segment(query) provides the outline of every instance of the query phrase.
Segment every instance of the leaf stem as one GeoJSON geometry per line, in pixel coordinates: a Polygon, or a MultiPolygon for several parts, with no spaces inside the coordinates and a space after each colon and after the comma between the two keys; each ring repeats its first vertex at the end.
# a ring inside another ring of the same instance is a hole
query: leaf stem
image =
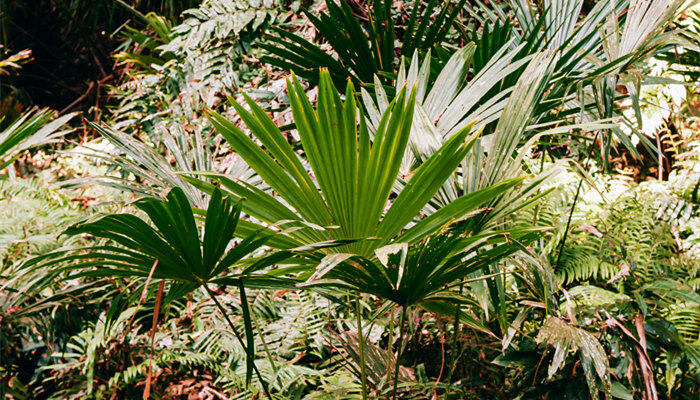
{"type": "MultiPolygon", "coordinates": [[[[566,226],[559,250],[555,266],[556,269],[559,265],[565,245],[573,214],[577,203],[584,178],[582,177],[579,182],[575,196],[571,207],[566,226]]],[[[589,146],[586,159],[590,159],[594,145],[601,131],[598,131],[589,146]]]]}
{"type": "Polygon", "coordinates": [[[365,360],[364,341],[362,329],[361,318],[361,312],[360,295],[358,292],[356,299],[356,315],[358,335],[358,340],[360,365],[361,385],[362,396],[363,400],[367,400],[367,386],[366,369],[365,360]]]}
{"type": "Polygon", "coordinates": [[[397,344],[397,354],[395,362],[395,366],[393,384],[393,399],[396,400],[397,396],[397,392],[398,380],[400,365],[400,358],[402,353],[402,349],[404,340],[404,334],[403,327],[405,323],[407,310],[406,306],[402,306],[402,308],[399,326],[399,336],[397,344]]]}
{"type": "MultiPolygon", "coordinates": [[[[453,328],[452,346],[452,353],[450,359],[450,368],[448,374],[446,378],[446,382],[448,385],[448,391],[450,390],[452,383],[453,374],[456,369],[457,363],[461,352],[460,351],[458,339],[460,332],[461,327],[459,323],[459,319],[461,311],[461,303],[458,302],[456,303],[453,328]]],[[[462,278],[459,285],[459,294],[462,295],[464,283],[464,279],[462,278]]]]}
{"type": "MultiPolygon", "coordinates": [[[[204,287],[208,293],[210,297],[216,305],[236,337],[240,344],[243,348],[245,353],[246,353],[246,357],[250,357],[248,350],[240,334],[228,316],[225,309],[216,297],[212,290],[208,286],[207,284],[203,284],[204,287]]],[[[262,386],[268,400],[273,400],[268,388],[266,381],[264,380],[255,363],[252,364],[255,373],[259,380],[262,386]]]]}
{"type": "Polygon", "coordinates": [[[390,310],[391,316],[389,321],[388,332],[387,356],[386,359],[386,377],[385,377],[387,384],[391,379],[391,366],[393,355],[393,350],[392,350],[394,335],[394,328],[395,314],[394,310],[390,310]]]}
{"type": "Polygon", "coordinates": [[[260,329],[257,316],[251,315],[253,324],[259,335],[260,336],[263,347],[264,350],[273,370],[276,374],[277,368],[268,345],[263,335],[263,331],[260,329]]]}

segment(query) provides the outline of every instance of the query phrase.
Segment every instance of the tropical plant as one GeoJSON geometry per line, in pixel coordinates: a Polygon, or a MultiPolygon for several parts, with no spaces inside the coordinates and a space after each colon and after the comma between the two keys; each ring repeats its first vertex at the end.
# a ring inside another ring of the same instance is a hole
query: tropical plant
{"type": "MultiPolygon", "coordinates": [[[[423,239],[414,245],[398,242],[376,249],[374,257],[368,258],[346,253],[331,254],[319,260],[316,272],[304,283],[304,287],[334,288],[376,296],[381,300],[388,301],[400,307],[401,315],[398,326],[399,337],[394,365],[393,395],[396,399],[399,369],[398,361],[401,357],[406,316],[410,309],[416,306],[447,316],[456,316],[457,320],[472,328],[488,332],[486,327],[459,310],[459,305],[467,300],[454,290],[466,281],[487,278],[475,273],[500,262],[505,258],[524,248],[543,234],[542,229],[522,228],[482,235],[471,235],[462,227],[452,227],[423,239]]],[[[365,346],[360,319],[361,315],[358,306],[358,338],[363,388],[366,384],[365,371],[365,346]]],[[[393,342],[389,339],[389,354],[393,342]]]]}
{"type": "Polygon", "coordinates": [[[68,114],[55,119],[55,112],[47,109],[33,109],[24,113],[21,117],[14,121],[0,133],[0,171],[11,165],[23,152],[33,147],[57,141],[62,136],[69,132],[66,130],[60,130],[75,114],[68,114]]]}
{"type": "Polygon", "coordinates": [[[322,13],[317,17],[304,9],[304,13],[320,35],[334,51],[338,59],[328,54],[317,45],[297,34],[290,33],[280,28],[272,30],[279,36],[268,36],[269,43],[262,43],[261,47],[269,51],[274,56],[261,58],[263,61],[294,73],[310,82],[319,83],[319,68],[327,68],[334,84],[342,89],[345,81],[350,78],[356,85],[371,83],[376,75],[386,79],[394,74],[397,60],[395,56],[397,36],[401,36],[402,44],[400,50],[401,54],[411,55],[415,52],[424,53],[434,47],[439,47],[449,31],[459,11],[467,0],[460,0],[454,5],[450,0],[440,5],[434,0],[424,3],[418,0],[413,2],[410,14],[405,21],[394,21],[398,17],[403,17],[402,12],[397,14],[392,8],[392,0],[374,0],[364,5],[351,1],[343,0],[337,4],[333,1],[325,1],[328,13],[322,13]],[[431,16],[437,12],[437,17],[433,21],[431,16]]]}
{"type": "MultiPolygon", "coordinates": [[[[418,215],[468,153],[476,139],[474,135],[467,137],[472,125],[466,126],[450,137],[414,170],[406,181],[397,177],[411,134],[412,111],[418,108],[415,103],[415,90],[408,96],[403,88],[392,103],[387,105],[374,126],[366,123],[362,114],[357,114],[352,82],[348,84],[344,103],[338,96],[328,72],[322,70],[319,88],[319,101],[315,111],[295,77],[287,84],[295,123],[304,153],[318,185],[311,178],[307,169],[272,121],[252,99],[246,97],[250,112],[236,102],[232,104],[264,148],[260,148],[241,130],[216,113],[211,114],[211,121],[237,152],[285,203],[253,185],[218,174],[209,175],[237,196],[253,200],[244,206],[246,213],[274,228],[294,227],[287,235],[297,243],[268,243],[282,247],[333,239],[355,239],[356,243],[328,249],[326,258],[316,256],[317,268],[304,285],[312,287],[334,288],[376,296],[400,306],[404,313],[416,304],[448,316],[459,315],[459,298],[454,290],[466,277],[477,279],[500,260],[518,251],[535,239],[542,232],[525,227],[486,231],[482,216],[491,214],[491,210],[478,210],[480,206],[494,202],[524,180],[514,175],[521,170],[520,158],[510,159],[511,151],[504,151],[503,163],[508,165],[508,180],[500,181],[493,176],[482,187],[467,191],[441,206],[435,201],[424,219],[418,215]],[[447,225],[466,218],[464,229],[439,232],[447,225]],[[395,191],[396,196],[385,211],[388,196],[395,191]],[[370,169],[359,168],[366,164],[370,169]]],[[[490,219],[502,221],[510,213],[533,202],[535,198],[499,208],[490,219]]],[[[537,81],[524,83],[519,90],[531,105],[539,87],[537,81]]],[[[364,357],[365,338],[361,334],[358,338],[360,358],[364,357]]],[[[364,361],[360,360],[364,395],[367,395],[364,361]]],[[[200,180],[188,179],[203,190],[207,190],[207,184],[200,180]]],[[[358,307],[358,332],[361,331],[361,314],[358,307]]]]}
{"type": "MultiPolygon", "coordinates": [[[[636,66],[656,54],[666,53],[673,44],[692,47],[682,30],[665,31],[669,24],[687,7],[682,1],[632,2],[620,1],[599,3],[590,10],[582,11],[583,2],[576,0],[550,1],[539,8],[527,2],[508,2],[485,6],[481,4],[465,6],[466,11],[482,25],[481,33],[476,30],[477,25],[470,25],[470,31],[463,32],[464,40],[474,42],[459,50],[447,61],[452,50],[443,49],[435,52],[438,58],[427,53],[429,46],[417,52],[409,34],[399,54],[406,57],[426,56],[419,80],[436,83],[435,91],[448,93],[440,102],[431,102],[426,110],[442,131],[452,129],[470,111],[484,124],[496,120],[505,103],[505,98],[523,73],[529,58],[545,50],[556,57],[552,66],[552,79],[546,83],[548,90],[534,111],[534,122],[560,124],[563,118],[579,115],[582,123],[620,115],[619,99],[630,97],[640,124],[639,103],[640,86],[646,82],[636,66]],[[444,63],[446,80],[434,80],[444,63]],[[627,86],[625,91],[616,90],[618,81],[627,86]],[[473,67],[469,73],[471,54],[475,54],[473,67]],[[474,77],[470,83],[464,84],[467,76],[474,77]],[[617,15],[626,8],[628,12],[617,15]]],[[[341,6],[329,5],[332,17],[324,14],[320,19],[309,15],[323,37],[330,37],[329,42],[338,55],[338,61],[304,39],[282,31],[279,46],[263,45],[278,56],[264,60],[292,71],[311,82],[318,82],[314,72],[319,66],[328,68],[336,86],[350,76],[355,82],[374,86],[376,91],[383,84],[391,86],[402,79],[394,79],[395,64],[383,69],[372,68],[376,63],[364,59],[375,54],[368,48],[348,51],[365,42],[359,35],[359,27],[347,30],[354,33],[352,39],[340,33],[323,33],[340,29],[343,24],[361,25],[361,19],[342,1],[341,6]],[[350,62],[368,70],[358,77],[344,71],[350,62]]],[[[626,132],[616,126],[602,133],[600,161],[606,165],[614,138],[636,157],[640,156],[626,132]]],[[[440,32],[443,21],[448,29],[455,22],[464,29],[456,12],[445,12],[450,3],[445,3],[443,11],[436,18],[434,27],[440,32]]],[[[630,121],[626,121],[629,132],[651,149],[655,145],[630,121]]],[[[419,26],[424,28],[430,19],[430,2],[419,26]]],[[[584,154],[586,147],[571,141],[571,147],[584,154]]],[[[373,40],[370,33],[370,45],[380,47],[381,39],[373,40]]],[[[440,46],[440,39],[430,44],[440,46]]],[[[416,25],[408,22],[409,31],[416,25]]],[[[412,11],[420,9],[416,3],[412,11]]]]}
{"type": "MultiPolygon", "coordinates": [[[[62,186],[67,187],[86,186],[96,183],[140,196],[157,197],[162,193],[178,186],[185,194],[192,205],[201,208],[206,207],[206,196],[188,184],[180,175],[185,172],[206,171],[214,168],[213,157],[203,143],[202,137],[196,132],[192,135],[187,135],[179,125],[172,125],[172,132],[161,126],[155,130],[162,141],[164,149],[175,159],[171,163],[161,152],[147,141],[102,125],[92,124],[94,130],[102,135],[103,143],[88,143],[72,151],[76,155],[83,156],[97,163],[109,164],[111,170],[103,175],[79,177],[62,182],[62,186]]],[[[239,171],[239,176],[246,176],[247,168],[242,165],[233,165],[231,175],[239,171]]]]}
{"type": "Polygon", "coordinates": [[[331,286],[374,295],[402,307],[407,307],[434,302],[438,303],[452,299],[454,295],[453,289],[460,280],[490,264],[496,264],[502,259],[524,248],[543,234],[546,230],[533,228],[516,228],[504,231],[480,235],[471,235],[462,227],[451,227],[431,236],[426,237],[414,246],[409,247],[407,243],[398,242],[376,249],[373,258],[360,257],[352,254],[342,253],[329,255],[320,260],[316,273],[305,282],[304,286],[331,286]]]}
{"type": "MultiPolygon", "coordinates": [[[[425,214],[432,214],[438,205],[448,204],[460,196],[489,186],[500,180],[512,179],[525,174],[522,163],[527,153],[539,137],[556,134],[562,129],[549,129],[541,132],[528,140],[528,133],[538,117],[535,113],[536,106],[549,83],[552,71],[553,58],[546,52],[528,60],[526,68],[513,88],[505,93],[505,98],[496,97],[478,106],[488,91],[488,87],[506,76],[512,68],[520,68],[523,64],[519,62],[511,63],[509,57],[502,58],[493,68],[486,66],[487,73],[478,75],[459,92],[457,83],[466,72],[474,54],[474,45],[469,45],[456,53],[439,74],[435,84],[430,88],[425,74],[430,68],[430,60],[426,59],[419,68],[415,55],[408,70],[401,66],[396,85],[416,85],[418,94],[414,114],[413,129],[403,162],[401,173],[406,174],[429,157],[456,132],[471,124],[482,128],[497,119],[497,124],[477,139],[469,155],[454,172],[424,210],[425,214]]],[[[553,176],[558,170],[554,168],[545,174],[541,174],[528,185],[524,185],[491,203],[492,211],[483,217],[484,221],[504,215],[506,207],[516,208],[532,200],[531,195],[536,193],[540,184],[553,176]]],[[[376,86],[376,103],[368,93],[363,91],[363,100],[371,127],[377,126],[379,114],[385,110],[387,94],[380,86],[376,86]]],[[[606,124],[568,125],[567,130],[575,127],[589,129],[601,129],[606,124]]]]}
{"type": "MultiPolygon", "coordinates": [[[[373,250],[393,240],[399,233],[407,243],[413,243],[438,230],[449,221],[463,217],[485,200],[523,181],[518,178],[502,182],[460,198],[427,219],[421,220],[402,233],[466,155],[474,142],[475,134],[468,137],[471,127],[467,126],[449,140],[416,170],[385,213],[384,209],[398,177],[399,169],[410,135],[416,93],[403,90],[383,114],[376,131],[370,133],[363,114],[358,115],[352,83],[348,83],[345,102],[341,101],[327,71],[322,71],[317,110],[313,108],[295,76],[287,85],[296,127],[311,171],[307,169],[271,119],[252,99],[245,96],[251,111],[234,102],[233,106],[264,147],[260,147],[239,128],[214,111],[210,115],[210,120],[232,147],[292,209],[265,191],[245,183],[214,174],[224,187],[239,197],[245,197],[252,200],[244,204],[244,212],[267,224],[296,227],[287,235],[294,241],[269,245],[309,244],[330,239],[359,240],[345,247],[327,249],[331,252],[347,251],[372,258],[373,250]]],[[[248,221],[246,230],[258,229],[259,225],[248,221]]]]}
{"type": "MultiPolygon", "coordinates": [[[[627,121],[633,135],[649,148],[653,148],[652,142],[637,129],[642,120],[639,111],[639,100],[640,86],[645,83],[644,74],[639,69],[640,64],[656,54],[663,53],[674,45],[688,46],[681,30],[667,29],[673,20],[691,4],[681,1],[622,1],[600,2],[589,11],[582,8],[583,2],[575,0],[562,0],[543,3],[541,10],[527,2],[508,2],[510,10],[518,22],[517,27],[512,30],[516,43],[521,43],[529,54],[545,49],[561,53],[555,68],[556,84],[539,107],[544,110],[558,103],[564,106],[555,116],[581,114],[582,121],[606,118],[621,114],[619,99],[627,97],[631,100],[637,117],[637,124],[627,121]],[[617,85],[625,85],[626,91],[619,91],[617,85]]],[[[617,128],[603,131],[599,159],[606,166],[614,138],[630,152],[638,157],[638,153],[625,133],[617,128]]],[[[490,18],[505,23],[509,21],[504,13],[490,12],[490,18]]]]}
{"type": "MultiPolygon", "coordinates": [[[[102,14],[112,6],[136,18],[110,36],[124,35],[113,72],[124,78],[113,88],[108,121],[95,121],[87,131],[101,135],[60,156],[34,157],[22,174],[56,175],[62,186],[80,186],[79,190],[31,189],[40,180],[8,179],[0,183],[0,314],[0,397],[52,399],[171,398],[386,399],[689,399],[697,399],[700,338],[698,176],[696,89],[690,84],[696,72],[697,20],[682,1],[614,0],[592,4],[578,0],[471,2],[307,1],[287,3],[252,0],[206,0],[198,4],[157,4],[146,1],[101,3],[74,19],[90,23],[82,38],[94,37],[92,30],[121,23],[122,13],[102,14]],[[664,100],[643,87],[650,83],[684,90],[657,125],[641,126],[651,102],[664,100]],[[97,182],[125,192],[106,195],[84,187],[97,182]],[[179,17],[167,12],[169,6],[195,7],[179,17]],[[97,164],[79,172],[70,160],[97,164]],[[285,75],[270,66],[293,70],[284,91],[285,75]],[[93,206],[103,200],[120,207],[115,210],[93,206]],[[94,214],[57,237],[61,228],[94,214]],[[46,159],[52,160],[48,170],[37,172],[46,159]],[[648,175],[659,179],[633,184],[648,175]]],[[[105,39],[81,55],[77,61],[104,60],[105,39]]],[[[11,135],[8,155],[10,163],[28,141],[11,135]]],[[[85,10],[84,2],[72,1],[70,12],[85,10]]],[[[9,111],[0,129],[16,121],[9,111]]],[[[94,116],[105,115],[102,97],[94,116]]],[[[96,81],[82,104],[91,103],[96,81]]],[[[3,13],[3,31],[12,32],[3,13]]]]}
{"type": "Polygon", "coordinates": [[[138,201],[135,205],[148,215],[155,228],[136,216],[128,214],[109,215],[92,222],[86,222],[75,225],[65,232],[69,235],[89,234],[95,237],[108,239],[117,243],[120,247],[109,244],[53,253],[29,262],[27,267],[40,268],[48,263],[58,265],[69,262],[68,268],[82,270],[81,275],[134,277],[161,280],[158,297],[162,296],[165,280],[172,282],[164,300],[169,301],[179,298],[200,287],[205,289],[222,313],[247,355],[248,382],[254,370],[266,395],[270,397],[267,386],[254,362],[255,356],[249,310],[245,301],[244,285],[262,285],[266,287],[284,283],[284,279],[267,276],[255,273],[280,258],[263,258],[247,267],[240,273],[233,273],[229,270],[245,257],[257,251],[265,244],[270,235],[259,233],[250,235],[233,248],[228,249],[239,221],[241,206],[222,196],[220,190],[214,190],[208,206],[204,229],[200,232],[189,202],[182,189],[176,187],[170,191],[166,201],[151,198],[138,201]],[[230,320],[227,313],[212,290],[210,284],[236,285],[240,291],[244,306],[243,313],[246,320],[246,342],[230,320]]]}
{"type": "Polygon", "coordinates": [[[123,50],[115,54],[116,59],[127,67],[122,82],[113,89],[113,95],[119,99],[119,106],[112,112],[113,120],[111,124],[115,129],[138,133],[145,132],[154,143],[160,143],[159,125],[178,121],[197,129],[206,139],[208,130],[201,126],[202,111],[204,107],[215,107],[220,105],[220,99],[234,91],[255,72],[249,69],[256,69],[244,60],[254,49],[253,44],[259,37],[266,26],[275,22],[281,9],[278,0],[258,0],[246,1],[216,0],[203,2],[199,7],[186,10],[183,14],[184,22],[174,26],[170,20],[153,13],[145,14],[144,19],[152,32],[148,35],[136,28],[128,27],[123,34],[126,40],[122,46],[123,50]]]}

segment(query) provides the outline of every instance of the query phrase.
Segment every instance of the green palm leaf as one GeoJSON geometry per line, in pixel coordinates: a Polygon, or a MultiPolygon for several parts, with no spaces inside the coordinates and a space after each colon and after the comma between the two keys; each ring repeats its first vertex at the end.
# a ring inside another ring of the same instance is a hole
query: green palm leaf
{"type": "MultiPolygon", "coordinates": [[[[292,111],[308,166],[294,150],[264,111],[251,99],[245,96],[249,111],[241,105],[233,103],[241,118],[261,144],[257,144],[239,128],[214,111],[209,114],[211,122],[233,148],[279,197],[275,197],[244,182],[231,180],[222,175],[208,175],[217,179],[237,197],[254,197],[257,201],[244,203],[245,212],[267,224],[295,226],[287,235],[303,245],[326,240],[340,240],[367,239],[349,245],[327,250],[331,252],[350,252],[370,257],[374,249],[388,243],[419,216],[420,212],[470,150],[477,134],[470,135],[470,124],[451,137],[415,171],[394,200],[389,205],[389,198],[398,180],[402,160],[409,142],[415,105],[415,89],[409,95],[404,87],[381,115],[375,129],[371,132],[362,113],[358,113],[353,84],[348,82],[345,101],[341,100],[328,72],[323,70],[320,78],[318,106],[315,110],[295,76],[287,83],[292,111]]],[[[452,219],[465,215],[468,211],[453,206],[424,228],[423,234],[431,234],[452,219]]],[[[205,189],[206,185],[200,181],[199,187],[205,189]]]]}
{"type": "Polygon", "coordinates": [[[308,287],[335,287],[375,295],[403,307],[418,305],[423,302],[453,300],[456,294],[450,290],[456,282],[489,265],[497,263],[504,258],[511,255],[543,235],[549,229],[535,228],[518,228],[481,235],[468,235],[463,228],[455,227],[444,229],[410,246],[406,243],[397,242],[377,249],[371,258],[348,254],[332,254],[320,259],[316,272],[301,286],[308,287]]]}
{"type": "MultiPolygon", "coordinates": [[[[271,234],[264,232],[255,232],[230,249],[229,244],[234,237],[241,213],[241,204],[223,196],[219,189],[214,189],[208,207],[203,232],[199,229],[190,202],[182,189],[174,187],[164,200],[149,197],[134,204],[147,214],[152,225],[134,215],[124,214],[108,215],[96,220],[77,224],[64,231],[68,235],[90,234],[95,237],[110,240],[120,246],[108,244],[53,253],[28,262],[27,267],[44,268],[48,265],[68,265],[60,268],[82,271],[77,275],[88,276],[117,276],[148,277],[152,273],[153,278],[172,282],[169,299],[183,296],[199,287],[204,287],[228,320],[227,314],[207,284],[236,284],[244,296],[243,286],[248,279],[254,284],[260,284],[259,277],[267,287],[284,283],[289,287],[291,282],[283,278],[256,273],[262,269],[289,256],[289,251],[274,257],[264,257],[240,273],[232,273],[229,268],[262,249],[271,234]]],[[[255,351],[252,345],[252,328],[247,302],[242,302],[247,343],[230,323],[231,328],[247,353],[247,382],[255,369],[266,393],[268,387],[261,379],[254,363],[255,351]]]]}

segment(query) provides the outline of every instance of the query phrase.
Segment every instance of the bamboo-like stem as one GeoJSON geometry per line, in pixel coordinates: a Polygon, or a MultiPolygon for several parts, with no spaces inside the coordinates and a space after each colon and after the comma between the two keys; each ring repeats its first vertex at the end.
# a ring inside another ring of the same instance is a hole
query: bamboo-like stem
{"type": "MultiPolygon", "coordinates": [[[[546,156],[546,148],[543,148],[540,163],[540,172],[538,173],[542,174],[544,167],[545,160],[546,156]]],[[[533,217],[533,224],[534,226],[537,222],[538,215],[540,203],[538,201],[534,208],[533,217]]],[[[538,194],[540,193],[540,189],[538,189],[538,194]]]]}
{"type": "Polygon", "coordinates": [[[569,231],[572,218],[579,196],[581,188],[583,183],[583,178],[579,182],[576,193],[570,211],[562,240],[560,246],[560,247],[555,265],[555,267],[558,267],[560,262],[567,238],[568,232],[569,231]]]}
{"type": "Polygon", "coordinates": [[[356,299],[356,316],[358,336],[359,357],[360,367],[361,386],[362,396],[363,400],[367,400],[367,383],[366,372],[364,344],[364,340],[363,336],[361,318],[361,312],[360,295],[358,292],[356,299]]]}
{"type": "MultiPolygon", "coordinates": [[[[246,357],[248,357],[248,350],[242,337],[228,316],[227,312],[223,306],[216,297],[212,290],[208,286],[207,284],[203,284],[204,287],[208,293],[210,297],[214,302],[228,324],[230,328],[241,345],[246,353],[246,357]]],[[[266,381],[262,377],[262,376],[254,362],[252,362],[253,368],[262,386],[268,400],[273,400],[268,388],[266,381]]]]}
{"type": "Polygon", "coordinates": [[[405,323],[407,310],[406,306],[402,306],[402,308],[399,326],[399,338],[397,344],[397,353],[395,362],[395,366],[393,384],[393,400],[396,400],[397,396],[398,377],[399,373],[400,365],[400,358],[402,353],[402,349],[404,340],[404,336],[403,327],[405,323]]]}

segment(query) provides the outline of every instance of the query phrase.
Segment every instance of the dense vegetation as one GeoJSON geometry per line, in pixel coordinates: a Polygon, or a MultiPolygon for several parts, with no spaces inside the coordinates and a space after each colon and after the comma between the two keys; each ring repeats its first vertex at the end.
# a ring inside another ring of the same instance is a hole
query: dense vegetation
{"type": "Polygon", "coordinates": [[[624,399],[697,399],[700,394],[700,89],[700,8],[695,1],[667,0],[453,0],[449,1],[327,0],[81,1],[44,0],[33,2],[2,2],[0,68],[0,398],[5,399],[624,399]]]}

